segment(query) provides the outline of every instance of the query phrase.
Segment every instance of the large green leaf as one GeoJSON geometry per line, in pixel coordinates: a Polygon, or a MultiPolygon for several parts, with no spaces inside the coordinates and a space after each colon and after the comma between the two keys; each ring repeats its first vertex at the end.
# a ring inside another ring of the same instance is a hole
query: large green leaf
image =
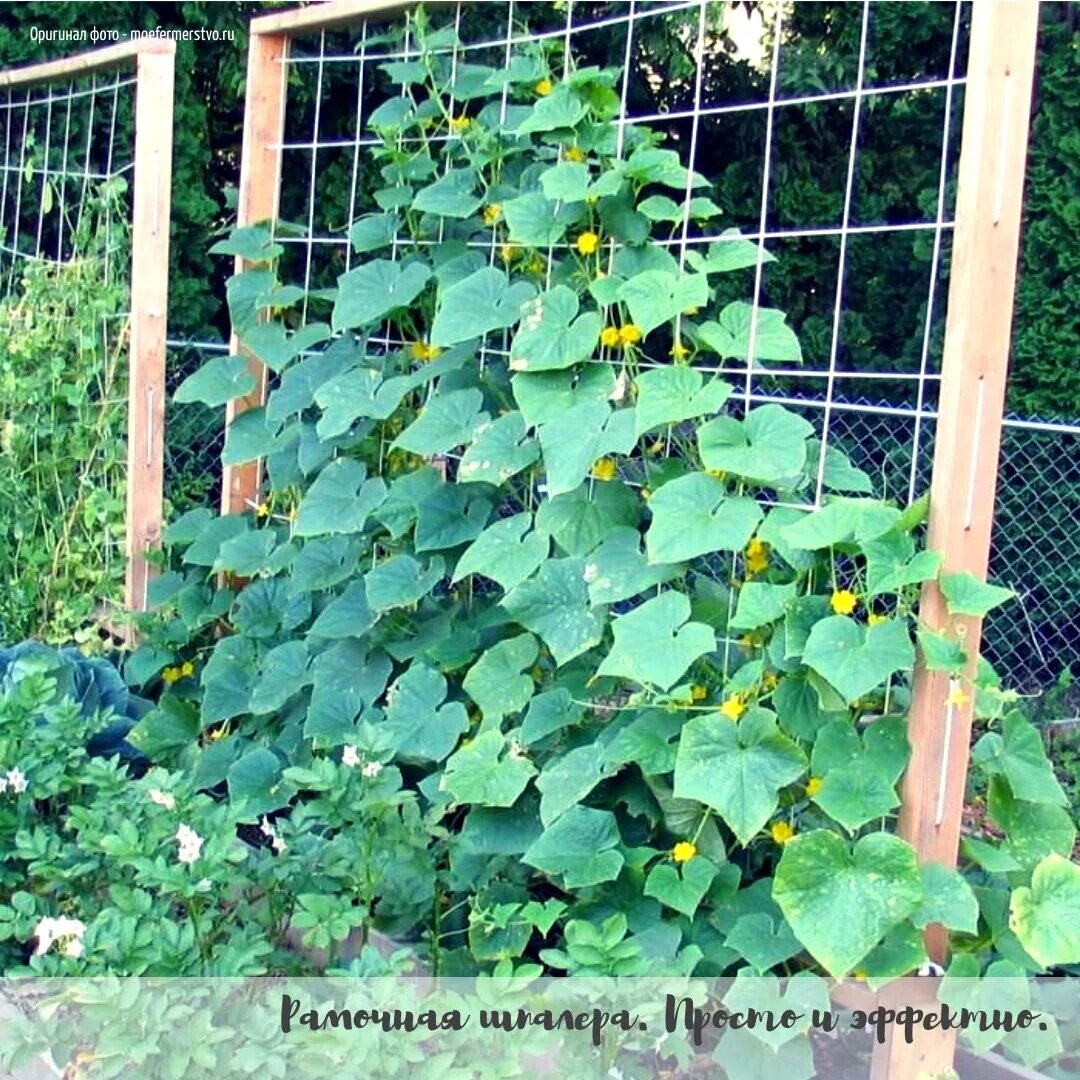
{"type": "Polygon", "coordinates": [[[935,863],[925,863],[920,868],[924,889],[923,901],[912,917],[913,924],[920,930],[933,923],[940,923],[950,930],[970,934],[976,933],[979,913],[978,901],[970,885],[955,868],[935,863]]]}
{"type": "Polygon", "coordinates": [[[290,588],[294,594],[326,590],[342,582],[354,572],[360,556],[359,539],[351,536],[325,536],[308,540],[291,564],[290,588]]]}
{"type": "Polygon", "coordinates": [[[530,283],[518,281],[511,285],[504,270],[492,267],[483,267],[448,288],[440,295],[438,308],[431,332],[431,343],[436,346],[448,346],[480,337],[489,332],[511,326],[520,318],[522,305],[535,295],[535,289],[530,283]]]}
{"type": "Polygon", "coordinates": [[[459,485],[441,484],[417,503],[417,519],[414,537],[414,551],[418,553],[453,548],[473,541],[480,535],[490,515],[492,504],[490,500],[477,493],[477,489],[459,485]]]}
{"type": "Polygon", "coordinates": [[[640,504],[634,493],[626,485],[610,483],[592,484],[587,482],[575,491],[544,500],[536,512],[536,530],[551,536],[562,550],[571,555],[589,554],[615,527],[636,525],[640,515],[640,504]]]}
{"type": "Polygon", "coordinates": [[[330,327],[322,323],[309,323],[290,334],[280,322],[264,321],[247,328],[242,335],[242,344],[245,350],[251,353],[262,363],[276,372],[281,371],[297,356],[307,349],[328,339],[331,335],[330,327]]]}
{"type": "Polygon", "coordinates": [[[392,414],[410,388],[409,381],[401,376],[383,380],[381,373],[369,368],[357,368],[348,371],[322,384],[315,392],[315,400],[323,411],[315,429],[321,439],[328,440],[348,432],[356,420],[363,418],[385,419],[392,414]]]}
{"type": "Polygon", "coordinates": [[[342,275],[338,282],[338,297],[333,310],[332,325],[335,330],[368,327],[379,322],[392,311],[411,304],[423,290],[431,275],[431,270],[426,264],[419,262],[404,263],[387,260],[375,260],[342,275]]]}
{"type": "Polygon", "coordinates": [[[651,563],[674,563],[721,551],[737,551],[744,548],[762,519],[762,512],[755,499],[729,496],[722,482],[704,473],[691,473],[668,482],[656,491],[649,503],[652,519],[646,538],[648,557],[651,563]]]}
{"type": "Polygon", "coordinates": [[[887,932],[914,912],[923,900],[923,887],[914,850],[899,837],[879,832],[860,838],[852,847],[837,835],[822,829],[797,836],[785,845],[773,882],[773,897],[799,940],[832,976],[847,975],[887,932]]]}
{"type": "Polygon", "coordinates": [[[209,660],[203,669],[200,677],[203,693],[201,712],[201,723],[204,728],[247,712],[249,698],[255,675],[255,652],[251,641],[244,637],[237,636],[223,639],[216,644],[209,660]]]}
{"type": "Polygon", "coordinates": [[[658,900],[666,906],[692,919],[718,872],[717,866],[705,856],[697,856],[679,868],[668,862],[657,863],[649,873],[644,886],[644,895],[658,900]]]}
{"type": "Polygon", "coordinates": [[[991,821],[1006,833],[1009,852],[1023,868],[1032,868],[1050,853],[1070,856],[1076,840],[1076,830],[1073,820],[1064,808],[1046,803],[1032,803],[1015,798],[1004,775],[991,777],[987,805],[991,821]]]}
{"type": "Polygon", "coordinates": [[[408,760],[441,761],[450,754],[462,733],[468,729],[468,719],[465,707],[461,702],[444,702],[447,695],[447,682],[441,674],[421,662],[414,662],[404,674],[392,684],[387,694],[385,717],[382,728],[391,740],[396,754],[408,760]]]}
{"type": "Polygon", "coordinates": [[[705,255],[694,249],[687,250],[687,262],[696,272],[708,274],[724,273],[756,266],[760,255],[761,263],[774,262],[775,258],[760,245],[743,238],[738,229],[730,228],[722,232],[718,241],[710,244],[705,255]]]}
{"type": "Polygon", "coordinates": [[[787,324],[785,314],[777,309],[757,308],[756,324],[753,318],[754,307],[740,300],[727,305],[720,314],[717,321],[703,323],[696,331],[702,344],[726,359],[787,364],[802,364],[802,356],[798,338],[787,324]],[[751,358],[751,327],[756,325],[751,358]]]}
{"type": "Polygon", "coordinates": [[[807,421],[779,405],[767,404],[750,411],[742,422],[731,417],[720,417],[705,424],[698,429],[698,442],[702,460],[707,469],[724,471],[749,481],[770,485],[789,483],[803,473],[807,459],[807,440],[814,430],[807,421]]]}
{"type": "Polygon", "coordinates": [[[444,564],[440,557],[432,558],[426,569],[420,562],[405,553],[394,556],[370,569],[365,578],[367,600],[372,609],[377,612],[415,604],[433,588],[443,576],[444,564]]]}
{"type": "Polygon", "coordinates": [[[249,751],[233,763],[228,771],[228,784],[230,799],[234,810],[241,820],[252,822],[265,815],[288,805],[296,791],[283,778],[283,764],[270,749],[259,747],[249,751]]]}
{"type": "Polygon", "coordinates": [[[248,710],[255,715],[272,713],[280,709],[311,682],[307,645],[303,641],[294,640],[281,643],[270,650],[263,658],[249,699],[248,710]]]}
{"type": "Polygon", "coordinates": [[[412,210],[457,219],[469,217],[477,211],[483,202],[483,197],[476,194],[477,177],[473,169],[451,169],[437,180],[418,191],[412,201],[412,210]]]}
{"type": "Polygon", "coordinates": [[[675,274],[660,270],[649,270],[635,275],[620,288],[618,298],[627,305],[632,321],[646,334],[688,310],[700,308],[709,301],[708,279],[702,274],[675,274]]]}
{"type": "Polygon", "coordinates": [[[677,748],[675,739],[682,729],[683,721],[678,713],[661,710],[650,710],[634,718],[630,723],[618,730],[604,748],[603,757],[605,761],[617,765],[635,763],[644,775],[659,775],[673,772],[677,748]]]}
{"type": "Polygon", "coordinates": [[[946,600],[949,612],[954,615],[984,616],[990,611],[1011,599],[1014,595],[1013,590],[984,583],[969,572],[941,574],[940,587],[946,600]]]}
{"type": "Polygon", "coordinates": [[[532,514],[520,513],[493,523],[466,550],[457,562],[452,584],[471,574],[478,574],[495,580],[506,590],[511,590],[531,575],[547,558],[550,547],[550,538],[532,529],[532,514]]]}
{"type": "Polygon", "coordinates": [[[506,221],[509,239],[512,243],[541,248],[557,243],[566,232],[566,222],[556,211],[556,205],[542,194],[535,192],[529,192],[502,203],[503,214],[506,221]]]}
{"type": "Polygon", "coordinates": [[[744,957],[757,972],[764,973],[801,952],[802,946],[786,922],[766,912],[750,912],[739,917],[725,939],[725,946],[736,951],[744,957]]]}
{"type": "Polygon", "coordinates": [[[542,822],[546,827],[571,807],[579,803],[597,784],[617,770],[608,759],[601,755],[593,744],[585,744],[568,751],[560,757],[548,762],[535,784],[541,792],[540,815],[542,822]]]}
{"type": "Polygon", "coordinates": [[[1047,757],[1040,732],[1018,712],[1011,712],[1003,719],[1001,733],[988,732],[976,743],[971,760],[989,774],[1004,774],[1015,798],[1031,802],[1067,805],[1068,800],[1047,757]]]}
{"type": "Polygon", "coordinates": [[[1011,898],[1009,925],[1027,952],[1044,967],[1080,963],[1080,867],[1057,854],[1050,854],[1035,867],[1030,887],[1022,886],[1014,890],[1011,898]]]}
{"type": "Polygon", "coordinates": [[[562,415],[540,426],[538,432],[547,478],[548,493],[552,496],[573,491],[581,484],[596,461],[610,453],[629,454],[636,442],[633,410],[613,410],[605,403],[584,402],[566,410],[562,415]]]}
{"type": "Polygon", "coordinates": [[[750,581],[745,583],[739,591],[738,603],[730,624],[732,629],[750,631],[772,624],[784,616],[787,605],[795,599],[798,589],[797,582],[781,585],[750,581]]]}
{"type": "Polygon", "coordinates": [[[777,808],[779,791],[800,777],[806,770],[806,759],[797,745],[778,729],[775,714],[760,708],[751,708],[737,724],[718,712],[694,718],[684,726],[676,759],[674,792],[677,797],[697,800],[716,811],[744,846],[762,829],[777,808]]]}
{"type": "Polygon", "coordinates": [[[501,484],[533,463],[539,455],[539,448],[535,440],[528,436],[524,419],[521,413],[515,410],[477,428],[473,441],[458,464],[457,483],[478,482],[501,484]]]}
{"type": "Polygon", "coordinates": [[[814,624],[803,652],[803,662],[819,674],[844,697],[849,704],[882,685],[894,674],[910,669],[914,663],[914,650],[906,623],[900,619],[890,619],[865,628],[847,616],[831,616],[814,624]]]}
{"type": "Polygon", "coordinates": [[[621,840],[615,817],[610,811],[574,806],[553,822],[522,856],[522,861],[548,875],[561,877],[566,889],[576,889],[615,880],[625,862],[622,854],[614,850],[621,840]]]}
{"type": "Polygon", "coordinates": [[[531,634],[523,634],[499,642],[486,651],[470,669],[463,680],[462,687],[482,711],[485,719],[498,719],[511,713],[518,713],[526,706],[534,691],[533,679],[523,672],[534,664],[538,655],[538,643],[531,634]]]}
{"type": "Polygon", "coordinates": [[[295,535],[303,537],[353,533],[363,530],[369,516],[385,499],[386,487],[380,476],[368,479],[365,464],[354,459],[342,458],[332,462],[323,469],[305,495],[300,505],[293,531],[295,535]]]}
{"type": "Polygon", "coordinates": [[[694,369],[682,366],[654,368],[645,372],[637,378],[636,433],[638,437],[654,428],[718,412],[732,392],[731,385],[715,377],[705,384],[702,374],[694,369]]]}
{"type": "Polygon", "coordinates": [[[522,311],[522,322],[511,344],[510,370],[517,372],[538,372],[563,369],[592,357],[603,325],[601,316],[595,310],[579,314],[579,301],[573,290],[561,284],[549,291],[541,294],[525,305],[522,311]]]}
{"type": "Polygon", "coordinates": [[[598,674],[624,678],[646,686],[655,686],[665,691],[673,686],[695,660],[714,649],[716,644],[714,631],[705,624],[690,621],[690,601],[685,594],[669,591],[646,602],[630,612],[616,619],[613,625],[614,644],[598,670],[598,674]]]}
{"type": "Polygon", "coordinates": [[[366,214],[354,221],[349,230],[349,239],[355,252],[363,253],[391,246],[403,222],[399,214],[389,213],[366,214]]]}
{"type": "Polygon", "coordinates": [[[811,763],[811,773],[824,781],[812,800],[847,830],[853,832],[868,822],[885,817],[900,805],[895,786],[908,760],[909,750],[903,723],[887,718],[871,725],[861,739],[847,717],[829,723],[819,731],[815,740],[811,763]]]}
{"type": "Polygon", "coordinates": [[[603,610],[593,610],[590,606],[588,587],[584,575],[582,558],[546,559],[536,575],[516,586],[502,601],[502,606],[521,625],[537,634],[548,647],[558,667],[601,642],[605,622],[603,610]]]}
{"type": "Polygon", "coordinates": [[[536,426],[556,420],[570,408],[587,402],[600,403],[610,400],[616,387],[616,379],[610,364],[592,364],[580,369],[565,369],[532,374],[524,373],[513,376],[512,386],[515,399],[529,426],[536,426]]]}
{"type": "Polygon", "coordinates": [[[783,541],[794,549],[817,550],[853,541],[866,546],[880,538],[895,526],[900,516],[900,511],[877,500],[842,497],[837,497],[813,512],[803,515],[779,530],[783,541]]]}
{"type": "Polygon", "coordinates": [[[539,179],[545,198],[552,201],[577,202],[584,201],[589,193],[590,173],[587,165],[580,162],[563,161],[540,174],[539,179]]]}
{"type": "Polygon", "coordinates": [[[572,128],[585,116],[587,109],[585,103],[566,84],[560,83],[554,87],[549,95],[539,98],[535,103],[530,114],[517,128],[517,134],[542,133],[564,128],[572,128]]]}
{"type": "Polygon", "coordinates": [[[175,391],[174,400],[179,403],[201,403],[211,407],[218,407],[233,399],[245,396],[255,388],[256,380],[250,369],[249,362],[244,356],[216,356],[186,378],[175,391]]]}
{"type": "Polygon", "coordinates": [[[440,785],[440,790],[449,792],[455,802],[485,806],[506,808],[512,806],[537,770],[525,756],[514,753],[513,749],[507,747],[504,735],[496,730],[489,730],[464,743],[448,761],[440,785]]]}
{"type": "Polygon", "coordinates": [[[558,687],[533,697],[530,702],[519,732],[523,742],[530,744],[537,742],[548,736],[580,722],[584,714],[584,707],[573,700],[572,695],[565,687],[558,687]]]}
{"type": "Polygon", "coordinates": [[[448,392],[434,397],[419,411],[415,419],[393,442],[392,447],[427,457],[442,454],[470,442],[477,427],[489,421],[488,413],[482,411],[483,395],[479,389],[468,388],[448,392]]]}
{"type": "Polygon", "coordinates": [[[873,540],[866,541],[863,545],[863,552],[866,557],[866,595],[870,597],[886,593],[896,593],[908,586],[918,584],[936,577],[941,563],[941,556],[935,552],[914,552],[914,542],[909,534],[891,531],[873,540]]]}
{"type": "Polygon", "coordinates": [[[856,764],[850,764],[828,771],[813,801],[832,818],[850,832],[854,832],[867,823],[884,818],[901,804],[895,792],[895,784],[879,769],[856,764]]]}
{"type": "Polygon", "coordinates": [[[312,694],[304,726],[304,737],[315,741],[321,746],[334,746],[356,742],[355,720],[361,713],[373,709],[374,703],[383,693],[392,671],[392,663],[385,653],[368,653],[364,644],[354,638],[345,638],[317,656],[311,663],[312,694]]]}
{"type": "Polygon", "coordinates": [[[588,585],[590,603],[594,605],[612,604],[636,596],[648,589],[680,575],[685,568],[679,563],[650,564],[641,550],[641,536],[635,528],[615,527],[610,530],[602,544],[589,555],[583,567],[583,575],[588,585]]]}

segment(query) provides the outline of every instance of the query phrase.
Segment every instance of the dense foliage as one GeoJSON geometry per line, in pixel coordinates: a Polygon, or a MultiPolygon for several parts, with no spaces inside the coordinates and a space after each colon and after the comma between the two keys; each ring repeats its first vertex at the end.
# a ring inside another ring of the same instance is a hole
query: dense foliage
{"type": "MultiPolygon", "coordinates": [[[[261,225],[239,230],[216,248],[250,265],[227,285],[233,323],[245,346],[276,373],[269,401],[230,426],[226,461],[267,460],[266,492],[248,513],[221,517],[195,509],[167,531],[172,568],[154,584],[159,613],[126,670],[131,681],[164,687],[160,704],[129,736],[167,774],[144,797],[165,813],[160,828],[131,836],[134,883],[144,889],[161,873],[219,905],[274,876],[274,933],[291,924],[319,947],[376,929],[414,942],[425,962],[442,972],[527,964],[580,974],[820,969],[886,979],[925,960],[921,928],[938,921],[955,931],[959,970],[977,973],[995,959],[1017,972],[1080,961],[1080,940],[1068,924],[1080,887],[1069,856],[1076,834],[1038,736],[985,669],[971,686],[961,637],[920,629],[913,607],[919,584],[938,575],[939,558],[917,549],[924,504],[905,509],[870,496],[870,479],[816,441],[806,420],[773,404],[745,410],[716,368],[729,361],[798,363],[801,347],[779,311],[717,298],[725,276],[768,255],[733,232],[704,251],[663,245],[686,197],[697,219],[716,215],[707,184],[641,126],[613,126],[616,71],[575,66],[560,80],[543,51],[515,56],[505,69],[448,64],[452,30],[432,30],[421,12],[410,27],[422,55],[384,66],[398,93],[371,114],[382,181],[349,232],[357,261],[332,290],[308,294],[277,275],[282,248],[261,225]],[[888,830],[908,753],[904,717],[917,643],[926,665],[953,675],[952,708],[975,696],[978,714],[993,724],[974,755],[989,782],[990,835],[967,842],[965,872],[917,864],[913,850],[888,830]],[[258,850],[235,846],[236,823],[260,827],[258,850]],[[820,511],[798,509],[820,477],[829,496],[820,511]]],[[[187,380],[179,396],[217,406],[250,391],[252,378],[240,357],[217,358],[187,380]]],[[[963,574],[940,578],[953,615],[983,615],[1009,595],[963,574]]],[[[267,922],[252,910],[241,927],[214,927],[226,950],[267,922]]],[[[269,937],[243,969],[274,965],[280,938],[269,937]]],[[[195,965],[213,971],[216,945],[195,965]]],[[[203,906],[185,894],[187,919],[203,906]]]]}
{"type": "Polygon", "coordinates": [[[13,640],[33,634],[60,643],[82,636],[103,610],[122,602],[124,577],[127,368],[127,231],[117,207],[124,194],[124,180],[113,180],[87,201],[74,236],[71,257],[63,263],[19,261],[0,305],[3,340],[0,349],[0,559],[0,639],[13,640]]]}
{"type": "MultiPolygon", "coordinates": [[[[1080,388],[1073,379],[1078,304],[1068,301],[1079,287],[1073,253],[1078,249],[1077,199],[1078,37],[1071,5],[1046,3],[1043,13],[1009,407],[1021,413],[1072,418],[1080,415],[1080,388]]],[[[105,3],[95,4],[94,24],[102,28],[198,26],[234,32],[234,40],[178,44],[170,331],[179,336],[227,331],[218,303],[220,272],[205,255],[204,239],[228,214],[226,192],[238,179],[247,19],[261,3],[105,3]]],[[[852,241],[848,254],[850,272],[840,370],[914,370],[918,365],[930,245],[925,237],[852,241]]],[[[931,214],[936,200],[942,94],[875,101],[860,144],[857,213],[860,221],[897,221],[931,214]]],[[[775,226],[788,227],[838,221],[850,127],[850,105],[842,104],[787,110],[775,133],[775,226]]],[[[854,85],[862,9],[858,4],[833,3],[795,4],[786,19],[780,78],[784,94],[815,93],[854,85]]],[[[869,84],[946,76],[953,10],[949,4],[874,4],[873,41],[866,74],[869,84]]],[[[693,10],[639,21],[635,33],[630,108],[640,115],[684,110],[693,83],[690,49],[697,16],[693,10]]],[[[834,274],[835,242],[806,240],[787,243],[781,264],[767,281],[771,302],[787,312],[815,365],[830,342],[832,291],[820,285],[834,274]]],[[[762,133],[758,118],[730,116],[702,142],[699,171],[720,181],[714,197],[732,221],[749,224],[758,217],[762,133]]],[[[66,26],[63,7],[32,1],[10,7],[0,31],[0,65],[52,58],[56,43],[33,41],[28,29],[66,26]]],[[[769,77],[732,48],[718,21],[706,95],[719,102],[762,99],[769,77]]],[[[319,123],[326,137],[351,137],[355,97],[344,76],[328,70],[319,123]]],[[[343,221],[349,204],[350,163],[325,154],[320,169],[320,213],[329,221],[343,221]]],[[[587,47],[599,65],[622,63],[622,42],[614,35],[591,35],[587,47]]],[[[282,204],[301,203],[309,181],[306,168],[286,170],[282,204]]],[[[506,19],[501,5],[476,5],[466,18],[490,23],[495,37],[506,19]]],[[[554,23],[566,17],[551,3],[532,3],[526,13],[531,23],[554,23]]],[[[309,116],[311,89],[295,78],[289,100],[299,116],[309,116]]],[[[854,384],[847,393],[880,396],[882,385],[854,384]]],[[[892,386],[891,399],[901,399],[911,387],[892,386]]],[[[772,7],[758,4],[770,27],[772,7]]]]}

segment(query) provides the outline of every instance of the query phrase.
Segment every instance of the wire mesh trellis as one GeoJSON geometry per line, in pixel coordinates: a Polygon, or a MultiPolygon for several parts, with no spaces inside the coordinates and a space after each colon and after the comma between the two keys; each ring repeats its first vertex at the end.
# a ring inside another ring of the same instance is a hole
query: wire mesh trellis
{"type": "Polygon", "coordinates": [[[69,634],[90,616],[108,616],[116,606],[144,606],[149,550],[160,536],[164,326],[167,285],[173,43],[138,40],[79,56],[0,73],[0,297],[8,332],[2,363],[7,391],[2,416],[9,464],[4,476],[7,527],[1,539],[8,595],[4,633],[69,634]],[[168,117],[152,117],[153,108],[166,108],[168,117]]]}
{"type": "MultiPolygon", "coordinates": [[[[920,58],[917,69],[891,24],[899,6],[867,1],[846,5],[810,33],[817,5],[776,5],[744,19],[737,5],[682,0],[519,4],[446,5],[435,16],[457,32],[447,51],[455,78],[475,63],[504,66],[517,51],[543,46],[557,50],[552,63],[619,68],[619,147],[630,124],[648,124],[709,182],[730,226],[768,250],[751,267],[723,278],[721,302],[739,297],[787,311],[803,342],[803,364],[754,364],[756,321],[752,325],[746,360],[721,369],[736,383],[743,407],[773,400],[809,418],[822,437],[817,482],[805,496],[808,506],[821,503],[827,449],[843,448],[889,495],[912,499],[928,488],[939,384],[971,6],[969,2],[919,5],[920,58]],[[923,167],[884,175],[875,149],[894,145],[903,138],[923,167]],[[810,163],[798,161],[803,138],[824,126],[839,132],[830,153],[810,163]],[[751,75],[740,83],[730,74],[739,65],[751,75]],[[889,295],[888,318],[875,313],[889,295]],[[828,54],[826,71],[813,58],[828,54]]],[[[417,56],[403,5],[348,21],[347,5],[336,4],[334,18],[320,27],[316,10],[289,29],[281,140],[262,148],[276,157],[278,217],[291,224],[275,236],[286,249],[282,276],[311,290],[329,288],[358,261],[346,237],[350,221],[379,207],[378,139],[365,122],[378,106],[407,88],[390,83],[380,65],[417,56]]],[[[1043,436],[1022,426],[1008,427],[1002,469],[1013,485],[1002,493],[992,570],[1022,594],[1025,619],[999,617],[989,622],[983,650],[1008,679],[1031,690],[1079,660],[1073,595],[1060,590],[1031,617],[1044,545],[1033,541],[1056,515],[1067,522],[1080,477],[1043,454],[1043,436]],[[1037,501],[1054,509],[1037,522],[1029,510],[1037,501]],[[1010,472],[1010,463],[1026,457],[1033,467],[1010,472]]],[[[679,261],[724,239],[721,229],[691,218],[689,190],[667,246],[679,261]]],[[[463,240],[497,266],[500,239],[493,230],[463,240]]],[[[505,342],[487,341],[482,359],[505,363],[505,342]]],[[[393,348],[405,342],[385,334],[375,342],[393,348]]]]}

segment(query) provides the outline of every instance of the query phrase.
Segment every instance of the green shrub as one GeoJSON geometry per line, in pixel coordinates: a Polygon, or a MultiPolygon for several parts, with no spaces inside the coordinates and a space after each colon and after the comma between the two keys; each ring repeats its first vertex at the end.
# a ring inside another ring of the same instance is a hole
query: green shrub
{"type": "Polygon", "coordinates": [[[123,179],[104,184],[83,212],[70,257],[62,263],[27,261],[14,288],[0,303],[0,324],[6,328],[0,350],[0,496],[4,511],[0,525],[0,637],[9,641],[36,635],[54,643],[70,641],[105,608],[123,601],[126,498],[127,325],[126,230],[119,209],[125,192],[123,179]]]}

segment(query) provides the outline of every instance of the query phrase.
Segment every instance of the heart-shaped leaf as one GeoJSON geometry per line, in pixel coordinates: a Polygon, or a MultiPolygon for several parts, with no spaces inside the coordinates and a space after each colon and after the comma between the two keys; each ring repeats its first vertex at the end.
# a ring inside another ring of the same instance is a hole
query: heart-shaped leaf
{"type": "Polygon", "coordinates": [[[900,619],[890,619],[865,628],[847,616],[830,616],[814,624],[803,651],[803,662],[827,680],[850,704],[862,696],[883,685],[894,674],[911,668],[914,663],[914,650],[906,623],[900,619]]]}
{"type": "Polygon", "coordinates": [[[690,600],[685,594],[668,591],[648,601],[632,611],[616,619],[613,625],[614,644],[596,674],[625,678],[645,686],[655,686],[665,691],[673,686],[695,660],[717,647],[713,629],[702,623],[690,622],[690,600]]]}
{"type": "Polygon", "coordinates": [[[676,759],[674,792],[677,797],[693,799],[716,810],[744,846],[762,829],[778,806],[778,792],[806,771],[806,758],[796,744],[781,732],[772,713],[765,709],[752,708],[736,724],[718,712],[696,717],[684,726],[676,759]]]}
{"type": "Polygon", "coordinates": [[[848,974],[891,928],[898,925],[917,909],[923,898],[923,887],[914,850],[906,842],[891,834],[875,833],[858,840],[853,847],[831,831],[817,830],[797,836],[786,844],[774,877],[772,895],[794,932],[813,957],[832,975],[838,977],[848,974]]]}

